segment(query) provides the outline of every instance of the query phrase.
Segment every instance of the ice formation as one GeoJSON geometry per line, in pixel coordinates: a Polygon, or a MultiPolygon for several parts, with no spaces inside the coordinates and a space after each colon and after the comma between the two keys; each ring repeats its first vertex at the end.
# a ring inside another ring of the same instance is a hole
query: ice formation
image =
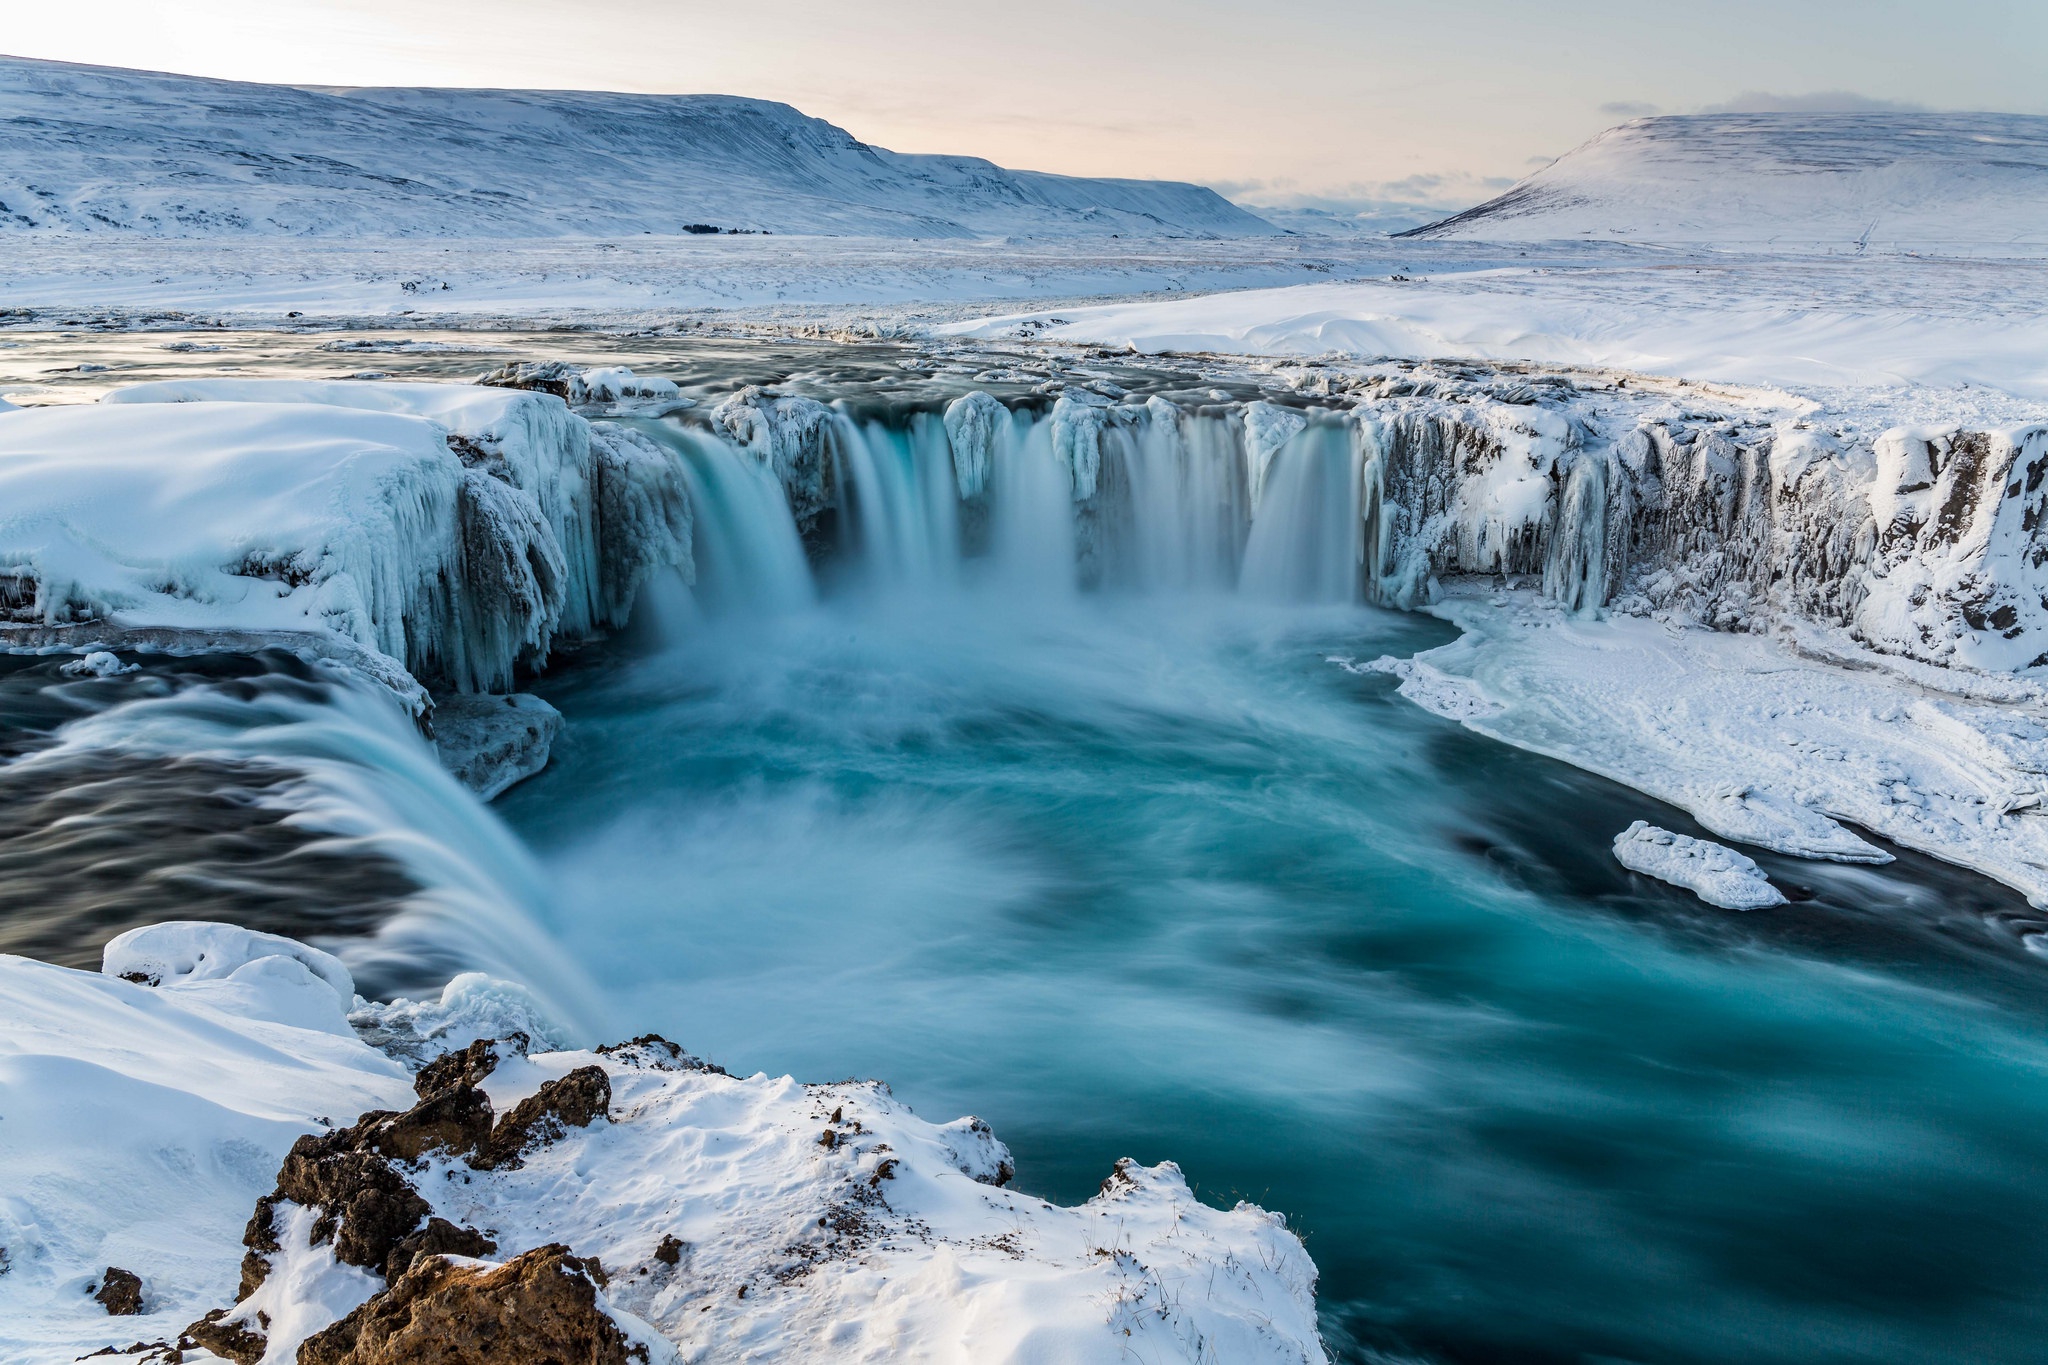
{"type": "MultiPolygon", "coordinates": [[[[557,636],[580,637],[623,623],[641,586],[656,571],[690,568],[690,509],[677,460],[628,428],[596,428],[545,394],[453,384],[195,379],[117,389],[102,405],[24,413],[0,441],[0,472],[10,510],[0,527],[0,602],[17,641],[61,643],[158,629],[225,646],[297,635],[337,636],[383,656],[430,685],[458,690],[505,691],[518,664],[543,661],[557,636]]],[[[646,392],[665,385],[618,371],[602,382],[646,392]]]]}
{"type": "Polygon", "coordinates": [[[500,1265],[555,1244],[591,1261],[596,1307],[661,1358],[834,1361],[884,1355],[939,1360],[1227,1360],[1295,1365],[1320,1362],[1309,1257],[1279,1219],[1244,1203],[1225,1211],[1197,1203],[1176,1168],[1119,1163],[1095,1199],[1067,1209],[1009,1189],[1009,1154],[979,1120],[930,1124],[872,1081],[804,1086],[786,1078],[730,1076],[655,1038],[592,1052],[544,1051],[542,1042],[487,1044],[522,1021],[516,991],[492,1005],[484,982],[448,988],[484,1010],[425,1047],[410,1015],[432,1028],[462,1011],[353,1002],[338,963],[290,941],[211,925],[171,924],[127,937],[101,976],[0,956],[0,1085],[9,1115],[35,1117],[0,1145],[1,1355],[68,1359],[102,1345],[177,1338],[187,1327],[252,1359],[283,1360],[424,1260],[390,1261],[379,1238],[415,1236],[425,1257],[462,1250],[455,1265],[500,1265]],[[342,1129],[367,1111],[351,1170],[396,1202],[417,1201],[419,1228],[381,1226],[366,1203],[309,1204],[259,1195],[308,1188],[285,1159],[352,1141],[342,1129]],[[80,1290],[109,1263],[140,1276],[142,1314],[116,1320],[80,1290]],[[415,1083],[406,1066],[356,1036],[343,1012],[354,1004],[357,1024],[416,1067],[438,1054],[447,1060],[415,1083]]]}
{"type": "Polygon", "coordinates": [[[1765,908],[1786,903],[1786,897],[1771,885],[1752,859],[1722,845],[1674,833],[1638,820],[1614,840],[1614,855],[1624,867],[1689,890],[1708,903],[1726,909],[1745,910],[1765,908]]]}

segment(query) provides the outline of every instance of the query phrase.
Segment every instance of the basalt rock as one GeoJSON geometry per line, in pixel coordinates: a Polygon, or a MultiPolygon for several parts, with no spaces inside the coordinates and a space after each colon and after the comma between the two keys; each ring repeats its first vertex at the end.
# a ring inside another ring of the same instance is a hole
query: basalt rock
{"type": "Polygon", "coordinates": [[[513,1034],[508,1040],[480,1039],[461,1050],[444,1054],[427,1065],[414,1077],[414,1090],[421,1100],[433,1099],[446,1092],[463,1087],[476,1087],[495,1070],[500,1060],[500,1049],[508,1045],[523,1053],[528,1041],[524,1034],[513,1034]]]}
{"type": "Polygon", "coordinates": [[[122,1268],[109,1266],[105,1270],[93,1294],[94,1299],[102,1305],[110,1316],[137,1315],[143,1313],[142,1282],[139,1276],[122,1268]]]}
{"type": "Polygon", "coordinates": [[[561,1137],[569,1127],[583,1127],[607,1115],[611,1098],[610,1080],[601,1066],[584,1066],[542,1086],[537,1093],[522,1101],[499,1122],[489,1141],[488,1164],[503,1167],[517,1167],[524,1153],[561,1137]]]}
{"type": "Polygon", "coordinates": [[[599,1282],[590,1264],[559,1243],[524,1253],[499,1267],[457,1266],[440,1257],[421,1257],[384,1292],[301,1345],[298,1365],[620,1365],[648,1359],[644,1348],[633,1345],[598,1302],[599,1282]]]}
{"type": "Polygon", "coordinates": [[[184,1330],[183,1338],[216,1355],[243,1365],[257,1365],[267,1349],[268,1341],[266,1336],[240,1321],[228,1321],[230,1309],[214,1309],[184,1330]]]}

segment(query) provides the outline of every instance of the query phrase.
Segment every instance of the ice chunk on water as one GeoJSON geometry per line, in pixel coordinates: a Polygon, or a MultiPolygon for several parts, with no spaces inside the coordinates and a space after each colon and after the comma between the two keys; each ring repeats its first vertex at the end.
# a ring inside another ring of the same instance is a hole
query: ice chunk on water
{"type": "Polygon", "coordinates": [[[1786,904],[1786,898],[1771,884],[1752,859],[1722,845],[1674,833],[1638,820],[1614,840],[1614,856],[1627,868],[1689,890],[1708,903],[1727,909],[1747,910],[1786,904]]]}

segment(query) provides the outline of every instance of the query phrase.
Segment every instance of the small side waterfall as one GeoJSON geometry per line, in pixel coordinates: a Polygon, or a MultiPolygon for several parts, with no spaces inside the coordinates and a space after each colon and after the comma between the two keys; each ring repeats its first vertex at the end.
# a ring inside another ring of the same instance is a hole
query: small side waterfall
{"type": "Polygon", "coordinates": [[[815,592],[807,560],[784,489],[774,472],[748,451],[711,432],[664,421],[633,419],[631,425],[677,455],[694,513],[695,602],[708,612],[777,613],[800,609],[814,601],[815,592]]]}
{"type": "Polygon", "coordinates": [[[1298,433],[1275,455],[1265,477],[1261,508],[1251,527],[1240,587],[1246,593],[1277,600],[1352,602],[1362,598],[1365,538],[1361,515],[1361,448],[1345,425],[1317,422],[1298,433]]]}

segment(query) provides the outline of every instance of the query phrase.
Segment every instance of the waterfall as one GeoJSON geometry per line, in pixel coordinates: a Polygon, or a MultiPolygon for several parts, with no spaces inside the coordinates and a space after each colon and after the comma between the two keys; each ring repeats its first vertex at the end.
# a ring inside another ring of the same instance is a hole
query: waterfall
{"type": "Polygon", "coordinates": [[[841,500],[842,545],[849,540],[861,570],[876,587],[933,586],[953,581],[960,556],[959,503],[945,425],[931,414],[915,413],[906,427],[894,428],[877,421],[858,425],[841,407],[834,412],[830,433],[841,500]]]}
{"type": "Polygon", "coordinates": [[[1364,547],[1361,500],[1362,450],[1345,425],[1318,421],[1299,432],[1275,453],[1266,472],[1262,496],[1245,551],[1240,587],[1247,594],[1276,600],[1350,602],[1360,600],[1364,547]]]}
{"type": "Polygon", "coordinates": [[[810,570],[783,485],[771,468],[755,455],[712,432],[661,420],[623,419],[677,456],[694,515],[695,604],[711,613],[740,612],[771,614],[799,609],[813,602],[815,594],[810,570]]]}
{"type": "Polygon", "coordinates": [[[1070,471],[1055,451],[1051,423],[1015,413],[1007,424],[997,428],[990,473],[991,517],[990,539],[992,579],[1008,589],[1043,596],[1063,596],[1074,591],[1077,583],[1075,512],[1070,471]]]}
{"type": "Polygon", "coordinates": [[[1134,543],[1129,559],[1130,586],[1149,591],[1225,590],[1236,583],[1241,548],[1248,526],[1236,434],[1225,419],[1189,414],[1156,397],[1146,404],[1144,419],[1129,447],[1130,529],[1134,543]]]}

